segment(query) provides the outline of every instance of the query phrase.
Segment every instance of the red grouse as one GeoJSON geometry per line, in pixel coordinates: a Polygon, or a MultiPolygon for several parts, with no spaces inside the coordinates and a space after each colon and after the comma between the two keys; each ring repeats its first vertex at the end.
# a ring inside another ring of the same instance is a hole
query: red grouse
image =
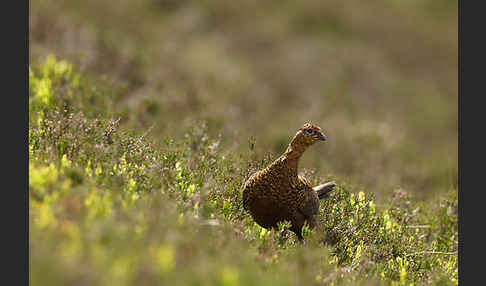
{"type": "Polygon", "coordinates": [[[316,224],[316,216],[319,210],[319,200],[328,197],[330,192],[334,187],[336,183],[331,182],[317,186],[313,188],[309,181],[303,177],[298,175],[298,163],[300,158],[307,148],[318,141],[326,141],[325,135],[321,132],[321,128],[310,123],[306,123],[299,129],[286,150],[280,157],[264,169],[253,174],[245,183],[243,191],[243,206],[251,215],[256,222],[261,226],[265,228],[276,228],[278,222],[289,221],[292,225],[290,229],[295,233],[299,239],[303,239],[301,230],[305,223],[312,229],[316,224]]]}

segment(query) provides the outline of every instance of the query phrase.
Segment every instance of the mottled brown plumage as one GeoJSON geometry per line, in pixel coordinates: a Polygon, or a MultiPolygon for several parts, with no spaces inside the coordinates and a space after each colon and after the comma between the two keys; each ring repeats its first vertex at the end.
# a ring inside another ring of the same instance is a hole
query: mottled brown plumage
{"type": "Polygon", "coordinates": [[[292,225],[290,229],[302,240],[301,230],[306,222],[310,228],[315,227],[316,223],[315,215],[319,212],[319,198],[327,197],[329,193],[335,185],[334,183],[323,184],[313,188],[309,181],[303,177],[298,175],[298,163],[301,156],[308,147],[320,140],[325,141],[326,137],[322,133],[320,127],[307,123],[300,128],[283,154],[271,164],[264,169],[253,174],[245,183],[243,191],[243,205],[245,209],[249,211],[254,220],[261,226],[265,228],[272,228],[277,227],[277,223],[285,220],[290,221],[292,225]]]}

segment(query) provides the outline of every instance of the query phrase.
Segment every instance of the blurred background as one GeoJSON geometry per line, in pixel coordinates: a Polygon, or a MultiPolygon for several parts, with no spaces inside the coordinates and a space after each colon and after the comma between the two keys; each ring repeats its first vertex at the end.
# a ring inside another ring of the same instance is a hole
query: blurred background
{"type": "Polygon", "coordinates": [[[433,199],[435,195],[457,187],[458,139],[458,60],[457,1],[447,0],[294,1],[130,0],[105,1],[97,0],[39,0],[30,2],[30,63],[41,61],[50,53],[73,62],[83,71],[105,78],[120,87],[114,107],[123,114],[121,121],[125,127],[143,132],[152,128],[148,135],[157,141],[167,136],[182,137],[184,128],[204,120],[212,137],[221,137],[221,144],[226,152],[249,152],[249,139],[256,141],[255,152],[258,159],[267,156],[275,158],[283,152],[298,128],[307,120],[321,126],[328,138],[327,143],[314,145],[303,157],[301,167],[317,173],[322,177],[344,179],[380,197],[388,197],[399,187],[424,200],[433,199]]]}

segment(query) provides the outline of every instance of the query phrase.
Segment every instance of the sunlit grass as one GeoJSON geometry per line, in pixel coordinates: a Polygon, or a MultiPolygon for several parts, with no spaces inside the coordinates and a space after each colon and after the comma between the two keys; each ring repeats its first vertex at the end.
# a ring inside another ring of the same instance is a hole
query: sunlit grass
{"type": "MultiPolygon", "coordinates": [[[[241,207],[241,185],[251,173],[269,163],[272,158],[258,155],[254,151],[234,152],[219,144],[221,138],[209,136],[205,123],[194,123],[191,128],[178,130],[184,134],[179,140],[167,136],[157,141],[146,137],[143,132],[121,128],[116,111],[109,108],[116,89],[80,73],[68,63],[49,57],[43,64],[31,66],[29,146],[30,272],[32,285],[132,285],[136,284],[207,285],[371,285],[383,283],[387,285],[457,285],[457,191],[450,189],[434,202],[419,202],[402,189],[378,204],[370,190],[357,188],[338,177],[336,190],[321,205],[320,222],[315,230],[304,230],[306,242],[302,245],[288,229],[289,223],[281,223],[278,230],[267,230],[258,226],[241,207]],[[50,85],[38,85],[41,81],[50,85]]],[[[312,182],[319,178],[311,172],[308,176],[312,182]]],[[[251,140],[240,140],[245,145],[255,143],[251,140]]]]}
{"type": "MultiPolygon", "coordinates": [[[[214,138],[221,136],[220,147],[227,151],[245,153],[248,149],[246,138],[255,137],[254,151],[257,157],[275,156],[284,150],[294,132],[303,122],[310,120],[323,127],[329,140],[324,144],[308,150],[301,163],[324,178],[335,175],[361,186],[376,195],[377,202],[386,197],[398,186],[420,198],[433,200],[446,189],[457,186],[457,2],[445,0],[397,1],[279,1],[265,2],[249,0],[236,3],[217,1],[118,0],[115,6],[111,1],[90,0],[46,1],[31,1],[30,26],[31,63],[36,63],[52,52],[61,59],[68,59],[87,72],[115,83],[116,91],[109,102],[102,96],[83,97],[93,107],[84,111],[94,113],[116,112],[121,118],[120,127],[143,134],[155,141],[168,136],[179,141],[195,122],[206,122],[208,135],[214,138]]],[[[45,91],[50,83],[44,78],[39,84],[43,100],[50,97],[45,91]]],[[[92,90],[93,84],[80,83],[86,93],[103,93],[107,91],[92,90]]]]}

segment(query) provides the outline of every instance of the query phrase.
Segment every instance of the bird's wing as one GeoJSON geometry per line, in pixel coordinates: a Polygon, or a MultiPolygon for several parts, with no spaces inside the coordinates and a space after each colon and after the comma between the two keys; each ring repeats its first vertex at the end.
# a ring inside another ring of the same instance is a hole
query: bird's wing
{"type": "Polygon", "coordinates": [[[303,187],[300,193],[303,197],[303,201],[299,209],[300,212],[307,217],[310,217],[318,213],[319,209],[319,199],[316,192],[312,189],[310,182],[308,181],[303,177],[299,176],[299,181],[302,183],[303,187]]]}
{"type": "Polygon", "coordinates": [[[319,212],[319,200],[317,196],[317,193],[311,190],[306,192],[302,194],[305,196],[303,202],[300,207],[299,210],[303,215],[307,217],[311,217],[319,212]]]}

